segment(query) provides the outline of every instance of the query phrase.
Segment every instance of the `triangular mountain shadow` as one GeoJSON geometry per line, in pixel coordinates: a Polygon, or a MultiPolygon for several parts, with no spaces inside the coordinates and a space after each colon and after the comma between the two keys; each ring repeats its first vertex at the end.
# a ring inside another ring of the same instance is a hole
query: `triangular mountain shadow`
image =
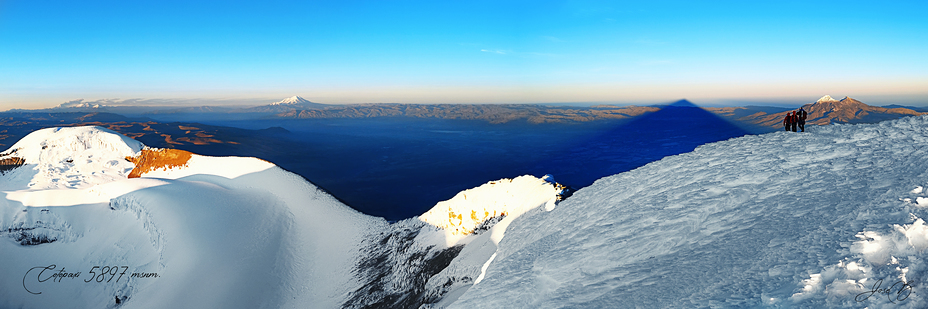
{"type": "MultiPolygon", "coordinates": [[[[713,136],[709,140],[717,141],[739,136],[750,134],[747,130],[733,124],[727,120],[684,99],[662,107],[659,111],[643,115],[622,126],[617,127],[612,131],[629,131],[642,133],[639,138],[674,139],[689,137],[695,138],[713,136]],[[729,136],[722,139],[715,140],[721,136],[729,136]]],[[[708,143],[704,142],[697,145],[708,143]]]]}
{"type": "Polygon", "coordinates": [[[579,140],[548,160],[536,163],[532,170],[543,170],[555,175],[557,181],[577,188],[591,185],[596,179],[631,170],[667,156],[689,152],[701,145],[747,135],[751,133],[710,112],[703,109],[686,100],[681,100],[665,106],[661,106],[661,110],[643,115],[605,130],[584,140],[579,140]],[[596,170],[590,170],[590,167],[600,167],[596,170]]]}

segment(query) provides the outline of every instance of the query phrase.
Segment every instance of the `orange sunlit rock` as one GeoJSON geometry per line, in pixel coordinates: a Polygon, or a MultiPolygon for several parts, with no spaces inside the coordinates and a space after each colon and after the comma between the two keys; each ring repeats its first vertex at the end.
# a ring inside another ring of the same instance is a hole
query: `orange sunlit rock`
{"type": "Polygon", "coordinates": [[[171,168],[185,166],[193,153],[187,151],[172,149],[143,149],[140,155],[135,157],[126,157],[127,160],[135,164],[135,168],[129,174],[128,178],[138,178],[149,172],[161,169],[169,169],[171,168]]]}

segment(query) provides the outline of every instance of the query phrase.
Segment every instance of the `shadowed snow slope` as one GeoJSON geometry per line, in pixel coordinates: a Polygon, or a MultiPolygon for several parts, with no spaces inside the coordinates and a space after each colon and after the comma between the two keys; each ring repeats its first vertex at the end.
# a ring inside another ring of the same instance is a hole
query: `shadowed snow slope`
{"type": "Polygon", "coordinates": [[[631,171],[604,178],[577,192],[551,212],[529,211],[512,223],[482,281],[467,290],[451,308],[651,307],[816,307],[925,308],[928,294],[925,261],[928,233],[922,219],[927,216],[922,189],[928,181],[928,117],[911,117],[872,125],[838,125],[809,127],[806,133],[781,132],[738,138],[702,146],[692,152],[666,158],[631,171]],[[877,288],[892,289],[887,293],[870,293],[877,288]]]}

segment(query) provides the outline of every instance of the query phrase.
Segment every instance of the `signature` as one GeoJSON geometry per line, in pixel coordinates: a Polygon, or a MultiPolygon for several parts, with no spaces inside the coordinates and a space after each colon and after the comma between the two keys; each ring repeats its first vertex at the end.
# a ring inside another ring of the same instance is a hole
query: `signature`
{"type": "Polygon", "coordinates": [[[859,294],[855,297],[855,301],[862,302],[868,299],[875,294],[880,294],[885,295],[890,302],[895,304],[898,301],[903,301],[907,299],[913,291],[913,287],[910,283],[903,280],[897,281],[887,288],[882,288],[883,280],[879,279],[873,284],[870,290],[859,294]]]}
{"type": "MultiPolygon", "coordinates": [[[[68,272],[65,267],[58,268],[57,264],[52,264],[48,266],[39,266],[31,268],[24,274],[22,282],[24,289],[28,292],[35,295],[42,294],[42,292],[34,292],[35,288],[31,289],[27,286],[27,280],[33,286],[37,285],[31,282],[43,283],[48,281],[59,283],[66,279],[71,280],[80,278],[83,272],[68,272]]],[[[124,278],[157,278],[161,276],[157,273],[135,272],[127,273],[130,266],[93,266],[88,272],[89,276],[84,280],[80,280],[86,283],[94,282],[99,283],[106,282],[108,283],[113,281],[118,282],[124,278]]]]}

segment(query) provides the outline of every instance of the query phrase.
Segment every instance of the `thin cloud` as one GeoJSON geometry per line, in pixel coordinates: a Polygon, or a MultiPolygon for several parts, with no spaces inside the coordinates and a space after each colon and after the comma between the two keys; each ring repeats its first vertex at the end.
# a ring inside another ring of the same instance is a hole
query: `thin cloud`
{"type": "Polygon", "coordinates": [[[481,49],[481,52],[493,53],[498,54],[504,55],[508,53],[507,51],[501,50],[495,50],[481,49]]]}

